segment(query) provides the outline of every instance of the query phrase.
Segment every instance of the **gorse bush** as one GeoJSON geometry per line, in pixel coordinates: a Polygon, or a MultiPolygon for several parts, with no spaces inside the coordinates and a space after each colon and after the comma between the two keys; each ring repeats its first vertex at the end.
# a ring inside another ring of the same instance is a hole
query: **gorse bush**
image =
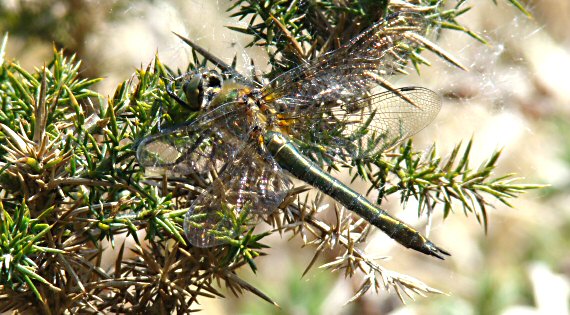
{"type": "MultiPolygon", "coordinates": [[[[91,89],[100,79],[81,78],[79,60],[54,48],[53,59],[30,73],[5,55],[8,36],[4,37],[1,50],[0,95],[0,311],[12,310],[49,313],[104,312],[149,313],[184,313],[196,309],[199,299],[221,297],[218,284],[237,295],[249,291],[274,304],[270,297],[237,275],[235,271],[243,267],[256,271],[256,259],[265,254],[264,238],[273,233],[297,235],[314,248],[314,258],[304,272],[309,271],[325,251],[342,253],[322,266],[332,271],[343,271],[348,277],[365,274],[364,281],[351,300],[355,300],[370,289],[393,288],[400,296],[441,292],[415,279],[386,269],[359,247],[374,228],[366,221],[339,207],[331,207],[337,218],[331,223],[319,217],[321,194],[314,200],[303,194],[310,186],[301,186],[288,189],[277,211],[259,217],[273,228],[254,229],[248,202],[238,214],[231,204],[220,204],[218,211],[226,217],[228,233],[221,235],[220,246],[200,248],[184,232],[185,217],[194,200],[200,200],[202,194],[219,190],[216,171],[199,164],[193,176],[171,176],[162,172],[145,172],[136,157],[136,150],[146,137],[199,119],[201,112],[191,106],[199,93],[200,101],[208,92],[191,85],[193,72],[206,68],[216,69],[221,79],[256,82],[261,85],[300,64],[316,65],[324,54],[339,48],[387,15],[404,11],[419,16],[425,35],[406,30],[407,44],[392,48],[389,64],[398,65],[387,74],[406,73],[408,61],[418,70],[429,62],[421,52],[428,50],[459,68],[464,67],[449,53],[438,47],[435,41],[444,28],[464,32],[479,41],[483,39],[457,22],[456,18],[468,10],[467,1],[344,1],[234,1],[230,14],[248,22],[248,27],[230,27],[234,30],[251,35],[251,45],[266,46],[272,70],[266,77],[236,73],[234,64],[226,64],[193,43],[191,39],[183,39],[194,49],[193,62],[184,70],[168,68],[156,57],[149,66],[140,69],[117,87],[113,96],[106,99],[91,89]],[[110,270],[103,269],[101,265],[105,242],[120,249],[110,270]],[[135,245],[127,249],[125,239],[132,239],[135,245]]],[[[446,217],[453,208],[461,207],[486,227],[488,203],[495,199],[508,205],[508,199],[541,185],[518,184],[512,174],[495,177],[493,173],[500,155],[499,150],[474,169],[469,162],[471,142],[456,147],[448,157],[440,157],[434,149],[424,153],[414,150],[411,140],[367,158],[344,159],[349,155],[335,155],[311,143],[308,137],[295,143],[311,162],[328,170],[348,169],[355,178],[360,177],[379,193],[378,204],[387,196],[399,194],[402,203],[412,198],[418,199],[418,215],[428,215],[441,210],[446,217]]],[[[407,90],[396,90],[380,73],[375,78],[378,85],[397,94],[407,90]]],[[[212,156],[228,156],[232,152],[215,152],[214,143],[203,143],[212,156]]],[[[397,38],[399,32],[395,28],[382,39],[397,38]]],[[[510,0],[512,4],[528,15],[516,0],[510,0]]],[[[331,131],[329,139],[341,139],[331,131]]],[[[369,137],[364,130],[359,139],[369,137]]],[[[359,150],[370,143],[359,143],[359,150]]]]}

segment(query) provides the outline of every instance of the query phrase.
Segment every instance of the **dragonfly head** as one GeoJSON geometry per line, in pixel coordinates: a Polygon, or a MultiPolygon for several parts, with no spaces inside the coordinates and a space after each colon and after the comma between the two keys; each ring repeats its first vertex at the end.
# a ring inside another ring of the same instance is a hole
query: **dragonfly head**
{"type": "Polygon", "coordinates": [[[186,107],[194,111],[204,109],[219,92],[221,89],[223,82],[222,76],[216,70],[202,70],[200,71],[192,72],[178,79],[182,81],[182,90],[187,100],[182,104],[186,107]]]}

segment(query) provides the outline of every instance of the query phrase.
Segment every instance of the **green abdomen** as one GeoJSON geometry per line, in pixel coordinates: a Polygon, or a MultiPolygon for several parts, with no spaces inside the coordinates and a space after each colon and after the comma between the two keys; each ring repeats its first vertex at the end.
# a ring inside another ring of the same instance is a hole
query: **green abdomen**
{"type": "Polygon", "coordinates": [[[278,164],[297,178],[317,188],[337,201],[348,209],[356,213],[381,230],[399,243],[409,248],[431,255],[442,258],[441,254],[448,254],[443,250],[438,248],[420,234],[420,233],[403,222],[391,216],[383,210],[373,204],[360,194],[356,192],[326,172],[299,152],[291,142],[282,134],[275,132],[268,132],[265,137],[265,143],[268,150],[278,164]]]}

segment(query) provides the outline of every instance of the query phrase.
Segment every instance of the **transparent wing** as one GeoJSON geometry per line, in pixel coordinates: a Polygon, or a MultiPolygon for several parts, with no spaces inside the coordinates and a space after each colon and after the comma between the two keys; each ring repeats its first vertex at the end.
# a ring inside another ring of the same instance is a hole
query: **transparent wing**
{"type": "Polygon", "coordinates": [[[397,93],[390,91],[375,94],[351,103],[328,108],[317,108],[310,106],[302,110],[300,105],[297,112],[281,116],[288,128],[288,133],[293,137],[301,140],[305,143],[313,143],[326,148],[330,154],[344,156],[352,158],[366,158],[382,152],[423,129],[436,117],[441,107],[441,100],[438,94],[428,89],[419,87],[398,88],[397,93]]]}
{"type": "Polygon", "coordinates": [[[285,112],[296,112],[300,101],[318,106],[329,106],[329,103],[338,104],[347,104],[355,101],[366,95],[372,85],[377,85],[381,77],[403,71],[408,59],[409,53],[419,46],[409,33],[425,35],[428,24],[424,17],[416,13],[410,12],[401,12],[390,16],[374,25],[353,39],[346,45],[328,54],[323,55],[314,62],[295,68],[279,76],[263,89],[262,94],[266,102],[274,102],[277,108],[285,112]]]}
{"type": "Polygon", "coordinates": [[[219,245],[228,239],[233,239],[239,231],[234,228],[245,225],[255,225],[260,219],[265,218],[276,210],[283,201],[292,186],[291,182],[283,173],[278,165],[271,160],[267,161],[255,154],[256,147],[247,146],[240,153],[222,172],[207,192],[200,195],[191,205],[186,215],[184,225],[186,234],[191,244],[198,247],[209,247],[219,245]]]}
{"type": "Polygon", "coordinates": [[[248,136],[247,118],[243,115],[240,102],[229,102],[218,107],[214,110],[204,114],[194,121],[183,125],[170,128],[145,138],[138,144],[136,155],[140,165],[149,169],[155,169],[159,172],[177,175],[188,175],[197,172],[204,172],[220,170],[223,165],[232,158],[248,136]]]}
{"type": "Polygon", "coordinates": [[[206,190],[196,198],[189,195],[183,202],[189,209],[185,219],[185,229],[188,239],[194,246],[207,247],[218,245],[228,237],[234,237],[232,229],[237,219],[246,224],[255,223],[264,216],[268,215],[277,208],[291,187],[291,183],[270,157],[262,157],[257,150],[255,143],[247,144],[248,137],[245,119],[238,109],[223,105],[215,110],[206,114],[193,123],[164,131],[146,138],[137,147],[137,157],[140,164],[146,168],[164,173],[191,177],[202,183],[206,190]]]}
{"type": "Polygon", "coordinates": [[[158,173],[179,176],[198,176],[204,179],[210,184],[211,181],[209,173],[219,171],[223,165],[229,161],[240,144],[236,137],[232,137],[223,129],[218,129],[208,125],[204,125],[205,129],[202,131],[191,129],[187,127],[174,131],[163,134],[162,133],[145,138],[138,147],[137,154],[137,158],[140,164],[148,170],[154,171],[158,173]],[[207,129],[209,127],[214,129],[207,129]]]}

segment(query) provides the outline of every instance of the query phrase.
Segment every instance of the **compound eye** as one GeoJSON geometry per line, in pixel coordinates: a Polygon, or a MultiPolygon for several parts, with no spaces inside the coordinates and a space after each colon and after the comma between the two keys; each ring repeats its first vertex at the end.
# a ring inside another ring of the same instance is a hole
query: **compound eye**
{"type": "Polygon", "coordinates": [[[209,88],[221,88],[222,84],[222,77],[217,71],[213,70],[211,70],[205,75],[206,85],[209,88]]]}
{"type": "Polygon", "coordinates": [[[203,97],[203,91],[202,76],[197,74],[197,75],[192,76],[192,78],[183,84],[183,90],[186,97],[187,102],[189,109],[194,110],[200,110],[202,105],[203,97]]]}

